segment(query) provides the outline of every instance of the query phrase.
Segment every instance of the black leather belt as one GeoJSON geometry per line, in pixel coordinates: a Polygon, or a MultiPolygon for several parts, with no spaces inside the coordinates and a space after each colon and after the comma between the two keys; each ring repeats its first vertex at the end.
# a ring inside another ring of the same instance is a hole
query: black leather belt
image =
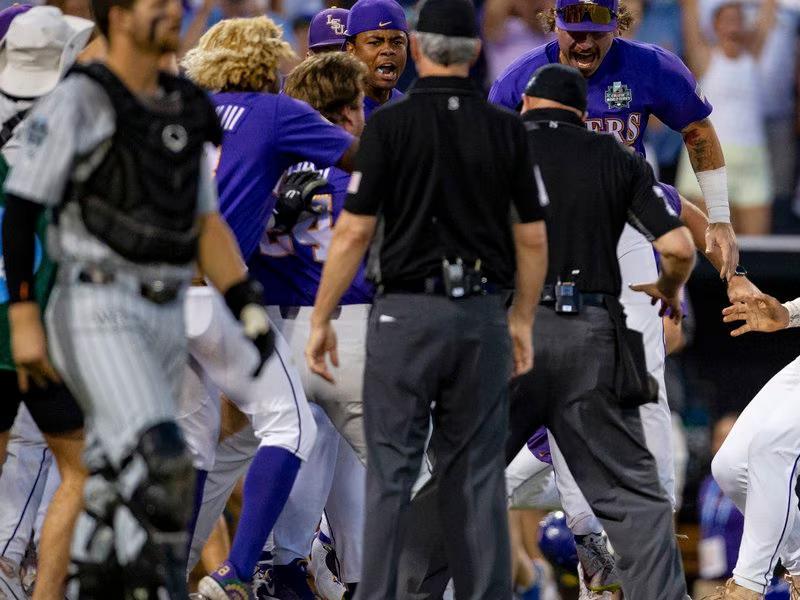
{"type": "MultiPolygon", "coordinates": [[[[307,307],[297,306],[292,306],[280,305],[279,310],[282,318],[288,320],[295,320],[298,316],[301,309],[307,307]]],[[[341,315],[342,310],[341,306],[337,306],[331,314],[331,320],[337,320],[341,315]]]]}
{"type": "MultiPolygon", "coordinates": [[[[447,296],[447,294],[444,283],[441,277],[429,277],[429,278],[382,284],[380,287],[380,291],[385,294],[414,294],[437,295],[447,296]]],[[[481,286],[483,294],[498,294],[506,292],[506,289],[489,282],[483,282],[481,286]]]]}
{"type": "MultiPolygon", "coordinates": [[[[592,306],[602,308],[606,308],[606,294],[598,293],[589,293],[579,292],[580,296],[580,302],[582,306],[592,306]]],[[[540,301],[541,306],[554,306],[556,301],[555,292],[555,286],[551,284],[544,284],[540,301]]]]}
{"type": "MultiPolygon", "coordinates": [[[[139,286],[139,292],[142,297],[156,304],[166,304],[175,300],[184,286],[183,282],[173,281],[152,280],[154,281],[142,282],[139,286]]],[[[115,273],[101,269],[91,268],[85,268],[78,273],[78,281],[99,285],[106,285],[113,284],[117,279],[115,273]]]]}

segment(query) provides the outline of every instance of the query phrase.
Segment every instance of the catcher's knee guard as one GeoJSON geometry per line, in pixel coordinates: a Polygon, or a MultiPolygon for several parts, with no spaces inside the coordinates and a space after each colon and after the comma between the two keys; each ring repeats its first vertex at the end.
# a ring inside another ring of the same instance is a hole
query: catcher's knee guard
{"type": "Polygon", "coordinates": [[[147,520],[156,530],[166,532],[185,531],[192,513],[192,503],[187,501],[194,493],[194,470],[178,425],[172,421],[155,426],[144,433],[137,447],[137,453],[145,462],[147,475],[135,490],[130,501],[147,520]]]}
{"type": "Polygon", "coordinates": [[[194,470],[178,426],[173,421],[154,426],[145,432],[131,457],[126,463],[120,476],[120,485],[123,490],[130,490],[130,496],[125,499],[125,507],[146,533],[146,541],[136,555],[122,561],[126,572],[127,589],[135,591],[134,596],[139,598],[156,597],[155,592],[159,586],[164,586],[172,598],[186,599],[185,574],[186,550],[188,543],[187,529],[193,505],[188,499],[193,498],[195,477],[194,470]]]}

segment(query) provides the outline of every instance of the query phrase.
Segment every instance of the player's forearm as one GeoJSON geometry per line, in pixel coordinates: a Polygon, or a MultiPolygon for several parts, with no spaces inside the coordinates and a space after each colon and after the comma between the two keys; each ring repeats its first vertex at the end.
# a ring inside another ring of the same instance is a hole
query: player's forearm
{"type": "Polygon", "coordinates": [[[705,252],[706,248],[706,231],[708,227],[708,220],[705,214],[696,206],[681,196],[681,213],[680,218],[684,225],[689,229],[696,249],[703,253],[716,270],[720,273],[724,262],[722,252],[720,246],[714,246],[710,253],[705,252]]]}
{"type": "Polygon", "coordinates": [[[202,217],[198,253],[198,265],[201,271],[221,293],[225,293],[231,286],[246,279],[247,273],[235,238],[227,225],[218,213],[210,213],[202,217]]]}
{"type": "Polygon", "coordinates": [[[34,285],[35,233],[37,220],[42,210],[42,206],[33,202],[15,196],[7,195],[6,209],[2,224],[2,253],[8,290],[11,303],[30,302],[34,300],[34,285]]]}
{"type": "Polygon", "coordinates": [[[691,124],[682,131],[683,138],[693,169],[695,173],[717,169],[726,166],[723,152],[715,130],[710,120],[707,118],[691,124]]]}
{"type": "Polygon", "coordinates": [[[688,281],[695,263],[696,252],[691,240],[691,235],[687,228],[682,227],[671,231],[655,241],[654,245],[661,255],[661,270],[658,285],[659,289],[668,293],[668,295],[676,294],[680,288],[688,281]]]}
{"type": "Polygon", "coordinates": [[[322,324],[327,322],[354,278],[364,258],[374,233],[376,218],[361,216],[343,211],[336,223],[333,236],[324,268],[312,315],[312,324],[322,324]]]}
{"type": "Polygon", "coordinates": [[[516,285],[514,297],[514,310],[527,320],[533,321],[535,309],[539,302],[548,267],[548,250],[546,229],[543,221],[533,223],[514,225],[514,235],[516,250],[516,285]]]}
{"type": "Polygon", "coordinates": [[[710,223],[730,223],[730,211],[728,197],[727,175],[724,156],[720,143],[713,125],[709,119],[704,119],[688,126],[682,133],[689,157],[700,186],[706,206],[710,223]]]}

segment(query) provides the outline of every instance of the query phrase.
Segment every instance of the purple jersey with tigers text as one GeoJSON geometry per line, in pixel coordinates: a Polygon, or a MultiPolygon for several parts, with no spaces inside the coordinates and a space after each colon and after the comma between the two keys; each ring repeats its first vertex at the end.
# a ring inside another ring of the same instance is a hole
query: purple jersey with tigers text
{"type": "Polygon", "coordinates": [[[324,167],[336,164],[353,142],[353,137],[342,129],[333,125],[305,103],[281,94],[238,92],[226,92],[211,95],[224,132],[216,175],[219,192],[220,211],[236,237],[243,256],[247,259],[256,250],[274,206],[273,189],[284,171],[290,166],[306,159],[324,167]]]}
{"type": "MultiPolygon", "coordinates": [[[[328,183],[317,191],[312,200],[312,206],[321,209],[319,215],[302,219],[292,230],[291,235],[269,231],[264,234],[257,253],[248,264],[251,274],[263,285],[265,292],[266,305],[312,306],[320,283],[322,270],[332,238],[332,227],[344,207],[350,175],[334,166],[322,172],[328,183]]],[[[373,286],[366,280],[364,263],[340,302],[343,305],[372,303],[374,292],[373,286]]],[[[316,168],[308,163],[302,163],[293,170],[307,170],[316,168]]]]}
{"type": "MultiPolygon", "coordinates": [[[[644,154],[644,135],[650,115],[654,115],[672,129],[680,131],[692,123],[708,117],[712,109],[689,70],[677,56],[654,45],[627,40],[616,37],[597,71],[588,80],[588,117],[586,123],[589,130],[613,134],[619,141],[635,148],[639,153],[644,154]]],[[[519,110],[526,85],[536,70],[545,64],[559,62],[559,46],[556,40],[524,54],[508,67],[493,84],[489,94],[489,100],[515,111],[519,110]]]]}

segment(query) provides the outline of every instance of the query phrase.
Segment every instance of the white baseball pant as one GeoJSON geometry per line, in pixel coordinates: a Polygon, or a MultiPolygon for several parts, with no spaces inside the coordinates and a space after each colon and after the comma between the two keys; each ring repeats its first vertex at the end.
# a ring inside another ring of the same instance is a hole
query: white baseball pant
{"type": "MultiPolygon", "coordinates": [[[[304,363],[300,370],[304,388],[312,405],[320,434],[312,458],[301,467],[286,506],[274,529],[274,564],[287,564],[296,558],[306,558],[310,552],[314,533],[324,510],[328,520],[340,565],[340,575],[346,583],[352,583],[360,580],[366,470],[355,451],[364,451],[362,403],[363,375],[367,321],[370,305],[350,305],[341,307],[338,317],[333,322],[337,335],[340,366],[331,371],[337,383],[332,385],[310,372],[305,364],[304,352],[310,331],[311,307],[296,307],[284,310],[279,322],[281,331],[285,335],[296,360],[304,363]]],[[[279,307],[270,307],[270,315],[278,322],[279,307]]]]}
{"type": "Polygon", "coordinates": [[[799,501],[796,491],[800,459],[800,356],[786,366],[765,385],[743,411],[711,464],[713,475],[725,494],[730,497],[745,517],[744,532],[733,577],[739,585],[761,594],[765,593],[778,558],[791,575],[800,575],[800,532],[799,501]]]}
{"type": "Polygon", "coordinates": [[[232,316],[220,294],[211,287],[193,286],[187,293],[184,312],[190,362],[185,372],[178,417],[197,468],[209,470],[213,467],[220,426],[220,390],[248,417],[260,446],[282,447],[305,461],[313,447],[316,428],[286,342],[276,329],[275,350],[257,377],[251,376],[259,357],[256,348],[242,333],[241,326],[232,316]]]}
{"type": "Polygon", "coordinates": [[[505,469],[507,495],[510,508],[527,509],[554,510],[561,506],[552,465],[541,461],[533,455],[526,444],[505,469]]]}
{"type": "Polygon", "coordinates": [[[49,503],[45,497],[45,490],[48,474],[52,471],[58,483],[58,472],[49,449],[25,406],[21,405],[10,433],[7,455],[0,477],[0,556],[20,565],[33,533],[40,505],[44,504],[44,512],[49,503]]]}

